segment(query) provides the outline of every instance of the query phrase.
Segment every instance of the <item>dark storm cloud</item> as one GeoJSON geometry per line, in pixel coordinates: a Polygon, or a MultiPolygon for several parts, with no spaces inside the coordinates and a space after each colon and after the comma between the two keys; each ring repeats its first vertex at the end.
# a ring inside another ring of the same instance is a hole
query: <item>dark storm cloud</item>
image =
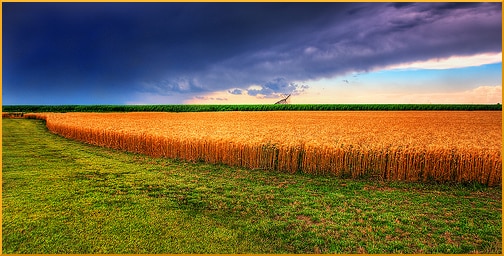
{"type": "Polygon", "coordinates": [[[205,91],[202,86],[196,79],[178,78],[175,80],[169,80],[149,81],[145,82],[142,86],[143,92],[153,92],[159,95],[170,95],[170,93],[180,93],[197,92],[201,92],[205,91]]]}
{"type": "MultiPolygon", "coordinates": [[[[263,85],[275,77],[283,77],[289,81],[302,81],[352,72],[366,72],[373,69],[395,64],[461,55],[470,55],[480,53],[501,51],[501,17],[499,4],[458,5],[435,3],[406,4],[401,9],[385,4],[356,4],[333,11],[335,18],[325,20],[325,25],[298,33],[284,35],[284,41],[253,52],[247,52],[215,64],[211,76],[228,77],[230,82],[241,81],[263,85]]],[[[263,86],[263,92],[272,91],[263,86]]],[[[232,84],[238,88],[241,84],[232,84]]]]}
{"type": "Polygon", "coordinates": [[[137,92],[165,95],[228,90],[232,94],[244,93],[250,85],[262,86],[260,90],[249,90],[248,94],[274,95],[303,91],[298,82],[352,72],[363,72],[393,64],[462,55],[501,51],[501,3],[496,3],[3,3],[3,77],[4,104],[14,104],[29,99],[36,105],[37,98],[52,97],[56,104],[70,95],[83,103],[122,103],[137,92]]]}

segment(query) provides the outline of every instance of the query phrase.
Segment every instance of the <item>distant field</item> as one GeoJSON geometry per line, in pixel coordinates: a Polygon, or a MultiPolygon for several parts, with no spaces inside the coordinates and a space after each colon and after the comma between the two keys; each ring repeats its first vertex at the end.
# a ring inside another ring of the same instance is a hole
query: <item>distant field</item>
{"type": "Polygon", "coordinates": [[[203,112],[226,111],[276,111],[280,110],[289,111],[359,111],[363,110],[367,111],[388,110],[386,111],[403,110],[462,110],[466,111],[477,110],[502,110],[502,104],[280,104],[276,105],[273,104],[269,105],[3,105],[3,112],[65,112],[203,112]]]}
{"type": "Polygon", "coordinates": [[[66,139],[50,133],[41,120],[4,119],[2,127],[2,254],[85,254],[224,253],[378,253],[384,254],[407,253],[426,253],[462,254],[469,253],[502,254],[502,189],[473,184],[469,186],[410,182],[388,182],[377,180],[337,179],[333,177],[301,174],[288,174],[200,163],[192,163],[123,152],[89,145],[66,139]]]}

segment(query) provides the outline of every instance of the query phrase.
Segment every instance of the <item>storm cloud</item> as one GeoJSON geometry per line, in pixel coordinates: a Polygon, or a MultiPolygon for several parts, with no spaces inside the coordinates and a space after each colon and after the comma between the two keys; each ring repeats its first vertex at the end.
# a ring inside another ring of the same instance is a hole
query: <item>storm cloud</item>
{"type": "Polygon", "coordinates": [[[14,104],[46,97],[57,99],[69,94],[90,98],[89,103],[122,103],[134,93],[149,93],[161,95],[179,95],[219,91],[256,96],[275,97],[282,94],[299,93],[308,88],[304,81],[331,77],[352,72],[365,72],[397,64],[454,56],[501,52],[501,3],[3,3],[3,73],[4,103],[14,104]]]}

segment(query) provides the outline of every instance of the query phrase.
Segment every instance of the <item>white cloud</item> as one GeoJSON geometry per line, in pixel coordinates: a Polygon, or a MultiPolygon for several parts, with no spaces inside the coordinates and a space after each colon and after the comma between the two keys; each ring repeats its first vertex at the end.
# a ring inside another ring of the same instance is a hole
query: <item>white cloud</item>
{"type": "Polygon", "coordinates": [[[247,90],[261,90],[262,88],[262,86],[258,85],[252,85],[248,87],[247,90]]]}
{"type": "Polygon", "coordinates": [[[490,53],[480,54],[469,56],[456,56],[448,58],[440,59],[433,59],[426,61],[422,61],[393,65],[386,68],[387,69],[448,69],[470,67],[479,66],[489,64],[499,63],[502,62],[502,52],[498,53],[490,53]]]}

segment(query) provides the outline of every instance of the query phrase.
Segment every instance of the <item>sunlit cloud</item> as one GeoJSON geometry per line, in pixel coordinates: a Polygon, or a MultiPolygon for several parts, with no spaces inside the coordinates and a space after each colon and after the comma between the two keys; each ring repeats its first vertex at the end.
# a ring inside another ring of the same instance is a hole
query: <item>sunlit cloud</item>
{"type": "Polygon", "coordinates": [[[279,100],[269,97],[265,97],[264,95],[260,95],[252,96],[245,93],[241,94],[233,94],[228,91],[215,91],[217,92],[205,93],[207,94],[193,96],[192,98],[188,99],[183,102],[185,104],[272,104],[279,100]]]}
{"type": "Polygon", "coordinates": [[[491,104],[502,103],[502,86],[482,86],[469,90],[457,92],[435,93],[414,93],[410,94],[404,93],[378,94],[374,95],[373,98],[381,98],[385,102],[395,101],[397,103],[409,103],[432,104],[491,104]]]}
{"type": "Polygon", "coordinates": [[[411,103],[420,104],[491,104],[502,103],[502,85],[496,85],[494,86],[481,86],[467,90],[431,93],[414,91],[410,92],[380,92],[380,90],[359,91],[353,90],[343,90],[327,89],[313,90],[302,97],[292,97],[293,103],[312,104],[327,104],[331,103],[348,104],[356,103],[367,104],[413,104],[411,103]]]}
{"type": "Polygon", "coordinates": [[[431,59],[427,61],[419,61],[408,63],[392,65],[385,69],[448,69],[470,67],[479,66],[488,64],[492,64],[502,62],[502,52],[498,53],[486,53],[469,56],[455,56],[447,58],[443,58],[431,59]]]}

